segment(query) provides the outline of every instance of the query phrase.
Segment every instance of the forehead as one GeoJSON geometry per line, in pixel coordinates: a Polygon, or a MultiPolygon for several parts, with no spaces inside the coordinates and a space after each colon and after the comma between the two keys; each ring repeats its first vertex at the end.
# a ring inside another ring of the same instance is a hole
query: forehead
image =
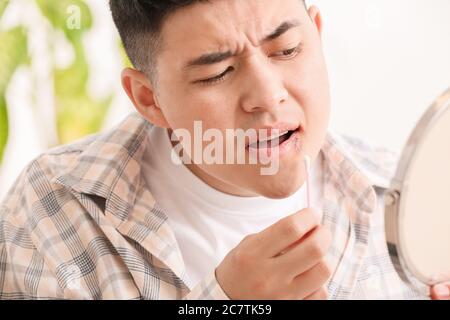
{"type": "Polygon", "coordinates": [[[206,2],[201,2],[177,10],[174,14],[170,15],[163,25],[161,32],[162,38],[162,52],[168,51],[174,53],[174,49],[177,55],[189,55],[225,49],[237,51],[247,43],[256,45],[261,38],[270,33],[284,21],[293,19],[304,20],[305,10],[301,0],[284,0],[280,1],[266,0],[215,0],[206,2]]]}

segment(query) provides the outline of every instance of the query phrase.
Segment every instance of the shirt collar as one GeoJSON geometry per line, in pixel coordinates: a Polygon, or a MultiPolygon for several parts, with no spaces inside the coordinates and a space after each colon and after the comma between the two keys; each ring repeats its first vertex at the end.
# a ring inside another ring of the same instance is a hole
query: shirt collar
{"type": "MultiPolygon", "coordinates": [[[[340,136],[329,130],[321,150],[325,160],[325,164],[331,177],[327,179],[329,183],[337,184],[343,196],[351,200],[359,212],[372,213],[375,209],[377,202],[377,196],[374,188],[378,183],[370,179],[368,172],[363,162],[356,160],[352,155],[356,150],[355,146],[344,143],[340,136]]],[[[383,186],[386,182],[380,178],[378,182],[383,181],[383,186]]],[[[370,157],[368,152],[365,157],[370,157]]]]}
{"type": "Polygon", "coordinates": [[[53,181],[69,188],[74,192],[98,196],[105,199],[105,214],[110,215],[116,225],[121,224],[127,217],[134,204],[138,188],[141,184],[141,167],[140,163],[146,146],[147,130],[150,125],[138,112],[133,112],[118,125],[111,130],[97,136],[80,154],[73,163],[68,166],[66,171],[57,177],[53,181]]]}

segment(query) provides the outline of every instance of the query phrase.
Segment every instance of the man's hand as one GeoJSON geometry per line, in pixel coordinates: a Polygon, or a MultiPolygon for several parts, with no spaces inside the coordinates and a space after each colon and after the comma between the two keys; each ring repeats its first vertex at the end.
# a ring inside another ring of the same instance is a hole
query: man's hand
{"type": "Polygon", "coordinates": [[[450,300],[450,282],[446,282],[448,283],[444,283],[436,285],[431,288],[431,298],[434,300],[450,300]]]}
{"type": "Polygon", "coordinates": [[[216,277],[221,287],[230,299],[244,300],[251,299],[284,299],[288,300],[301,299],[327,299],[327,292],[324,285],[331,275],[331,270],[324,258],[331,244],[331,233],[324,227],[319,225],[320,221],[317,214],[311,209],[306,209],[282,219],[259,233],[247,236],[240,242],[238,246],[231,250],[216,269],[216,277]]]}

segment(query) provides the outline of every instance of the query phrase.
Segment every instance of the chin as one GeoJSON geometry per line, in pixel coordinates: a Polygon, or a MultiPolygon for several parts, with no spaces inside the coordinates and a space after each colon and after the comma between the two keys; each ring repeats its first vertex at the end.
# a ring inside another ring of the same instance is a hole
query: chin
{"type": "Polygon", "coordinates": [[[278,177],[273,177],[276,179],[269,179],[263,183],[259,184],[258,193],[262,196],[272,199],[284,199],[292,195],[299,190],[302,185],[303,185],[303,181],[300,177],[296,179],[290,176],[285,179],[281,179],[278,177]]]}

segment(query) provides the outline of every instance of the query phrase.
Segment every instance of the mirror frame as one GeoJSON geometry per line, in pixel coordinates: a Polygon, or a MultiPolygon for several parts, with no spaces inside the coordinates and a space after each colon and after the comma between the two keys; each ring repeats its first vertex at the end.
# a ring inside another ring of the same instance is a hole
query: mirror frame
{"type": "Polygon", "coordinates": [[[412,267],[408,263],[403,252],[402,245],[400,241],[400,224],[403,214],[403,200],[402,196],[408,188],[406,181],[417,150],[423,145],[422,137],[426,135],[429,131],[445,112],[450,112],[450,88],[439,97],[433,103],[422,117],[416,126],[402,152],[395,175],[391,182],[389,189],[385,192],[385,222],[386,242],[391,260],[395,268],[401,279],[417,288],[421,288],[425,284],[426,286],[435,284],[432,279],[427,279],[412,267]]]}

